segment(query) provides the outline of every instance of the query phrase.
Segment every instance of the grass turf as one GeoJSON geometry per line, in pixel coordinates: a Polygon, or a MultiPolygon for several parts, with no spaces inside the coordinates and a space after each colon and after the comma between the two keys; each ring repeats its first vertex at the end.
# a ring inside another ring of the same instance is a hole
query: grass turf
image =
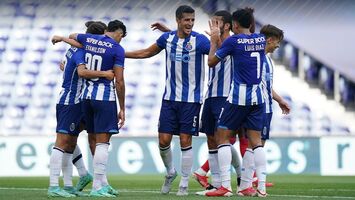
{"type": "MultiPolygon", "coordinates": [[[[324,177],[320,176],[300,175],[273,175],[268,177],[268,181],[273,182],[275,186],[267,189],[269,194],[268,199],[343,199],[355,199],[355,177],[350,177],[328,176],[324,177]]],[[[203,189],[194,180],[190,179],[190,185],[189,196],[185,197],[179,197],[175,195],[177,191],[179,177],[174,182],[172,192],[168,195],[161,195],[160,190],[163,179],[163,175],[125,175],[123,176],[110,176],[109,181],[114,188],[118,189],[121,192],[117,198],[131,200],[142,199],[146,200],[171,199],[204,199],[207,197],[196,196],[194,193],[203,189]]],[[[47,199],[48,177],[0,177],[0,200],[36,199],[47,199]]],[[[74,199],[97,199],[89,197],[78,197],[74,199]]],[[[233,192],[236,192],[235,180],[233,180],[233,192]]],[[[90,188],[88,185],[83,192],[89,192],[90,188]]],[[[76,183],[76,177],[73,182],[76,183]]],[[[233,198],[242,198],[234,196],[233,198]]],[[[62,199],[60,198],[52,198],[55,199],[62,199]]]]}

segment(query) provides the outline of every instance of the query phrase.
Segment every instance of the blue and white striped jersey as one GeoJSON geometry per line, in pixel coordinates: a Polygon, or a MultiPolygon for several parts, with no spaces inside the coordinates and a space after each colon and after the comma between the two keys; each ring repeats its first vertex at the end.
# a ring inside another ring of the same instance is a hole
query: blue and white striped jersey
{"type": "Polygon", "coordinates": [[[179,38],[177,35],[177,31],[171,31],[163,34],[156,42],[158,46],[166,51],[166,84],[163,99],[173,101],[185,102],[202,103],[203,97],[204,75],[205,62],[204,61],[204,54],[208,55],[210,47],[210,43],[206,36],[193,31],[187,38],[179,38]]]}
{"type": "Polygon", "coordinates": [[[232,57],[228,56],[226,58],[222,60],[214,67],[209,69],[209,72],[208,77],[209,75],[208,88],[207,93],[205,98],[218,97],[228,97],[229,92],[231,87],[232,79],[232,75],[231,58],[232,57]]]}
{"type": "MultiPolygon", "coordinates": [[[[124,67],[124,50],[121,45],[111,38],[105,35],[82,34],[78,34],[77,39],[84,47],[85,51],[85,59],[87,68],[91,70],[102,71],[111,70],[115,67],[124,67]]],[[[115,91],[114,82],[109,80],[105,78],[96,78],[94,79],[86,79],[85,81],[83,93],[83,99],[87,99],[103,101],[115,101],[116,97],[115,91]]]]}
{"type": "Polygon", "coordinates": [[[263,65],[262,78],[263,88],[265,99],[265,113],[272,113],[272,101],[273,95],[272,97],[273,81],[273,62],[269,56],[265,55],[265,60],[263,65]]]}
{"type": "Polygon", "coordinates": [[[216,55],[222,61],[226,56],[231,55],[232,62],[233,76],[232,84],[230,92],[227,100],[231,103],[244,106],[251,105],[258,105],[264,103],[264,98],[262,88],[261,75],[262,71],[262,67],[265,57],[265,37],[261,34],[254,33],[249,35],[243,34],[234,35],[226,39],[223,43],[221,47],[217,50],[216,55]]]}
{"type": "Polygon", "coordinates": [[[66,105],[71,105],[75,104],[80,103],[83,80],[78,75],[77,70],[77,66],[81,65],[82,64],[86,65],[85,64],[84,56],[85,52],[83,49],[79,49],[74,47],[70,47],[67,51],[63,61],[64,61],[65,69],[64,68],[63,78],[62,89],[60,93],[59,98],[57,103],[59,104],[66,105]]]}

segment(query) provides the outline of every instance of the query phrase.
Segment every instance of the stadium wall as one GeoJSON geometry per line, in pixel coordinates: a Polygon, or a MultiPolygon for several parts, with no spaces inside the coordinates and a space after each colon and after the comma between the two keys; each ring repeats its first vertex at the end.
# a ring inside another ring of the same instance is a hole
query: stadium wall
{"type": "MultiPolygon", "coordinates": [[[[267,153],[267,168],[269,174],[309,174],[332,175],[355,175],[355,161],[354,157],[355,149],[355,137],[336,137],[304,138],[289,137],[285,138],[274,138],[267,142],[265,149],[267,153]]],[[[49,172],[49,159],[51,148],[55,139],[54,137],[35,136],[13,136],[9,137],[0,137],[0,176],[48,176],[49,172]]],[[[111,174],[145,174],[164,173],[164,166],[160,158],[157,139],[150,137],[114,137],[111,142],[108,172],[111,174]]],[[[195,157],[194,166],[195,170],[207,157],[207,145],[204,137],[194,138],[193,147],[195,157]]],[[[79,137],[79,144],[82,150],[86,162],[92,172],[91,159],[87,143],[87,137],[79,137]]],[[[174,138],[172,145],[175,166],[179,166],[180,158],[180,152],[178,140],[174,138]]],[[[238,142],[234,145],[239,150],[238,142]]]]}

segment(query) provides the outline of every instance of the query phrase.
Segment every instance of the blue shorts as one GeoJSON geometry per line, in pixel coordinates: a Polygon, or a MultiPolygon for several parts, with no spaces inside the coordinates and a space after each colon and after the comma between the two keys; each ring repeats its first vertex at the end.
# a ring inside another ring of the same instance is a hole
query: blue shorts
{"type": "Polygon", "coordinates": [[[257,131],[262,131],[264,120],[265,105],[263,104],[247,106],[242,106],[226,102],[223,107],[219,120],[218,124],[218,128],[221,128],[231,130],[236,130],[241,127],[257,131]]]}
{"type": "Polygon", "coordinates": [[[266,140],[269,139],[270,126],[272,118],[273,113],[272,112],[270,113],[264,113],[264,124],[262,132],[261,137],[262,140],[266,140]]]}
{"type": "Polygon", "coordinates": [[[106,133],[115,134],[119,132],[118,125],[117,106],[115,101],[108,101],[88,100],[84,100],[82,103],[83,113],[84,111],[84,117],[86,124],[87,132],[90,133],[106,133]]]}
{"type": "Polygon", "coordinates": [[[201,104],[197,103],[192,103],[172,101],[162,100],[162,106],[160,112],[158,131],[160,133],[168,133],[178,135],[182,133],[194,135],[198,135],[199,120],[199,116],[201,104]]]}
{"type": "Polygon", "coordinates": [[[79,104],[69,105],[57,104],[56,107],[56,113],[57,123],[56,132],[65,134],[78,135],[80,132],[80,123],[81,123],[83,119],[83,115],[81,107],[81,103],[77,103],[79,104]]]}
{"type": "Polygon", "coordinates": [[[204,133],[208,135],[214,135],[214,134],[216,130],[218,121],[222,108],[225,103],[227,98],[225,97],[213,97],[211,98],[207,98],[204,103],[202,112],[201,117],[201,123],[200,132],[204,133]]]}

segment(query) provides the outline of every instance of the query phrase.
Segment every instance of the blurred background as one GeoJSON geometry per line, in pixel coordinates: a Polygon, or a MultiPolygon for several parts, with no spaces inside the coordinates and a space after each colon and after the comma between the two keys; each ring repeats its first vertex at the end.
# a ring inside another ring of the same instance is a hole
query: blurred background
{"type": "MultiPolygon", "coordinates": [[[[0,176],[47,175],[50,148],[54,140],[56,123],[55,108],[62,81],[62,72],[59,68],[59,64],[69,46],[63,43],[53,46],[49,39],[54,35],[68,35],[74,32],[84,32],[85,28],[84,23],[89,20],[100,20],[107,23],[111,20],[118,19],[126,23],[128,34],[120,44],[128,51],[148,47],[163,33],[150,30],[150,24],[159,21],[164,23],[172,29],[176,29],[175,10],[180,5],[187,4],[192,6],[196,11],[195,31],[203,33],[208,29],[208,19],[217,10],[225,9],[232,12],[241,7],[249,6],[254,8],[258,31],[262,25],[272,24],[284,30],[285,38],[280,48],[271,56],[276,64],[274,78],[274,89],[288,101],[292,108],[291,115],[283,116],[275,102],[271,131],[271,139],[266,147],[268,158],[268,173],[306,173],[332,175],[355,175],[355,161],[352,157],[355,152],[355,38],[355,2],[350,0],[300,1],[294,0],[246,0],[242,1],[222,0],[205,0],[179,1],[157,0],[146,1],[142,0],[66,0],[62,1],[50,0],[46,1],[34,0],[1,0],[0,5],[0,160],[2,164],[0,176]]],[[[125,68],[126,90],[126,124],[112,141],[110,173],[161,173],[165,170],[160,160],[157,144],[157,126],[161,102],[165,81],[165,53],[161,53],[153,58],[140,60],[126,60],[125,68]]],[[[195,166],[204,161],[207,153],[204,134],[194,140],[196,160],[195,166]]],[[[86,134],[82,134],[79,141],[90,167],[86,138],[86,134]]],[[[179,146],[176,142],[174,152],[179,159],[179,146]]]]}

